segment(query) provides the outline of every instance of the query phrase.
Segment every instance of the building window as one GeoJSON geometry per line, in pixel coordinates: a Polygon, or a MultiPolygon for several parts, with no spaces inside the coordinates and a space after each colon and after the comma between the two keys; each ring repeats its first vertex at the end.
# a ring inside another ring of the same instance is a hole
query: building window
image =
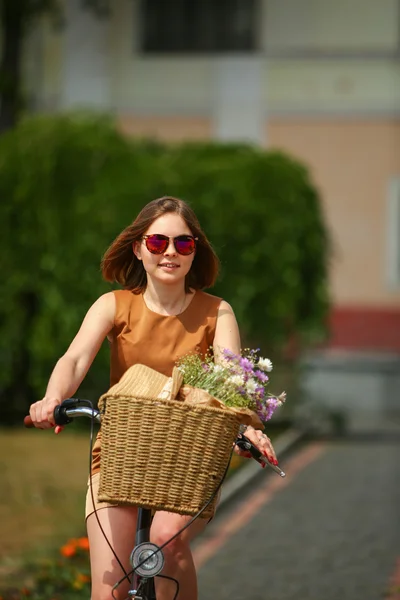
{"type": "Polygon", "coordinates": [[[141,0],[142,36],[141,50],[148,53],[197,53],[214,52],[255,51],[257,44],[258,0],[141,0]]]}
{"type": "Polygon", "coordinates": [[[387,238],[388,242],[388,279],[390,287],[400,288],[400,176],[391,181],[389,186],[387,219],[388,227],[388,234],[387,238]]]}

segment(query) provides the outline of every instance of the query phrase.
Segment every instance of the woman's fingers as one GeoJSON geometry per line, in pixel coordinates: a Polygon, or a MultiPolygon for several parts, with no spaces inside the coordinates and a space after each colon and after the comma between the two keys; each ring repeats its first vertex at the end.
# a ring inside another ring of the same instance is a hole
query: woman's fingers
{"type": "Polygon", "coordinates": [[[269,460],[271,460],[272,459],[273,464],[277,464],[277,460],[276,455],[274,449],[270,440],[267,436],[264,435],[264,437],[259,437],[259,448],[263,450],[269,460]]]}
{"type": "Polygon", "coordinates": [[[43,429],[47,429],[51,428],[55,426],[54,419],[54,408],[61,402],[57,399],[48,399],[46,398],[31,405],[30,410],[30,415],[32,420],[35,427],[43,429]]]}
{"type": "Polygon", "coordinates": [[[265,436],[264,438],[259,438],[258,443],[258,447],[263,453],[267,458],[268,460],[274,464],[278,464],[278,463],[275,452],[271,443],[269,439],[265,436]]]}
{"type": "Polygon", "coordinates": [[[248,428],[245,433],[245,435],[263,454],[269,461],[276,465],[278,464],[277,458],[273,447],[271,441],[268,436],[261,431],[252,428],[248,428]]]}
{"type": "Polygon", "coordinates": [[[235,445],[234,450],[237,455],[246,458],[252,458],[252,456],[250,452],[245,450],[240,449],[237,445],[235,445]]]}
{"type": "Polygon", "coordinates": [[[33,423],[35,427],[42,428],[42,429],[46,428],[42,418],[42,403],[43,402],[39,401],[31,405],[30,410],[30,415],[33,423]]]}

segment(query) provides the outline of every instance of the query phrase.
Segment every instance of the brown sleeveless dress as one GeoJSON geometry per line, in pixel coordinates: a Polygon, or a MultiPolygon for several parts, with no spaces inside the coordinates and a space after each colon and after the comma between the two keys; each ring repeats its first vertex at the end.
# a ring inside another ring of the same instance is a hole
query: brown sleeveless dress
{"type": "MultiPolygon", "coordinates": [[[[114,292],[116,301],[116,309],[114,326],[109,336],[111,353],[110,376],[110,385],[117,383],[128,368],[135,364],[143,364],[160,372],[167,376],[171,376],[176,360],[189,352],[195,352],[203,356],[213,344],[217,319],[217,314],[221,299],[201,291],[196,291],[187,308],[177,316],[166,316],[153,312],[146,305],[142,294],[136,295],[128,290],[119,290],[114,292]]],[[[93,446],[92,467],[92,476],[100,470],[101,431],[100,431],[93,446]]]]}

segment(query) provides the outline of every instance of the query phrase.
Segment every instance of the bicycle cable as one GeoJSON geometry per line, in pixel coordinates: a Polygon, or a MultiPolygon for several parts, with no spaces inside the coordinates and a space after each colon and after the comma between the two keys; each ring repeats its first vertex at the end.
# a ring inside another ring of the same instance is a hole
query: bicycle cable
{"type": "MultiPolygon", "coordinates": [[[[94,418],[92,414],[90,431],[89,452],[89,486],[93,510],[98,526],[113,555],[121,569],[124,574],[124,578],[122,580],[130,576],[125,569],[117,554],[113,548],[108,538],[106,533],[103,528],[99,518],[95,500],[94,495],[92,479],[92,456],[94,436],[94,418]]],[[[92,413],[94,413],[94,409],[92,401],[86,400],[92,410],[92,413]]]]}
{"type": "MultiPolygon", "coordinates": [[[[179,594],[180,588],[180,586],[179,581],[172,577],[167,576],[159,574],[155,577],[159,577],[163,579],[167,579],[174,582],[176,586],[176,592],[172,600],[177,600],[179,594]]],[[[122,583],[123,579],[116,583],[113,587],[111,593],[113,600],[117,600],[119,599],[115,596],[115,592],[120,584],[122,583]]],[[[140,592],[142,587],[145,583],[144,578],[139,585],[137,592],[140,592]]],[[[127,596],[126,600],[131,600],[131,598],[127,596]]],[[[145,600],[150,600],[152,599],[146,597],[145,600]]]]}
{"type": "Polygon", "coordinates": [[[173,600],[177,600],[179,593],[180,588],[179,581],[171,577],[170,577],[163,575],[159,574],[155,577],[159,577],[164,579],[168,579],[175,582],[176,586],[176,592],[174,597],[173,600]]]}

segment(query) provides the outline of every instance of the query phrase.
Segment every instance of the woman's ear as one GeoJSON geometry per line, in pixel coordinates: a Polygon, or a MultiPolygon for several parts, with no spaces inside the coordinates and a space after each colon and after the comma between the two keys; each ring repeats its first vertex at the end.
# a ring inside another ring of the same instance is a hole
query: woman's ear
{"type": "Polygon", "coordinates": [[[141,253],[141,245],[139,241],[136,241],[132,243],[132,246],[133,252],[138,260],[142,260],[141,253]]]}

